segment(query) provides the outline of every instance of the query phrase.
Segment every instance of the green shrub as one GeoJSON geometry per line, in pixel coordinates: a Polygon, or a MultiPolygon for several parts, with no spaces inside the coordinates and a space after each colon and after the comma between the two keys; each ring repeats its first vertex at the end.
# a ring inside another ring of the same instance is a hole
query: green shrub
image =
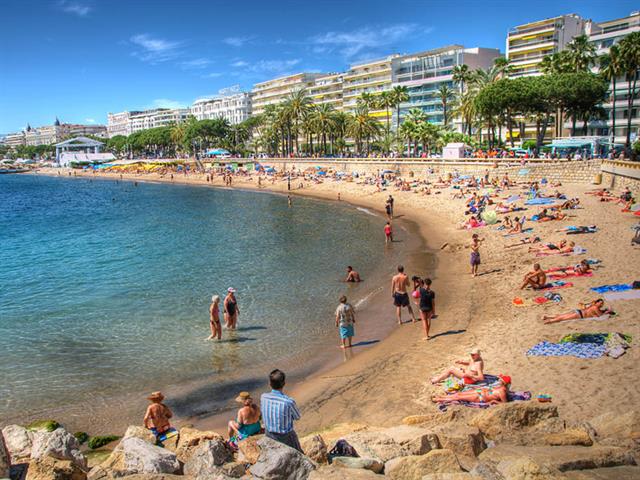
{"type": "Polygon", "coordinates": [[[26,426],[27,429],[33,431],[38,431],[51,432],[55,430],[61,426],[57,421],[53,420],[39,420],[33,422],[26,426]]]}
{"type": "Polygon", "coordinates": [[[112,442],[119,439],[120,437],[116,435],[105,435],[103,436],[93,436],[89,438],[88,442],[88,446],[91,450],[99,448],[112,442]]]}
{"type": "Polygon", "coordinates": [[[84,444],[89,439],[89,435],[85,432],[76,432],[75,434],[74,432],[74,436],[78,441],[80,445],[84,444]]]}

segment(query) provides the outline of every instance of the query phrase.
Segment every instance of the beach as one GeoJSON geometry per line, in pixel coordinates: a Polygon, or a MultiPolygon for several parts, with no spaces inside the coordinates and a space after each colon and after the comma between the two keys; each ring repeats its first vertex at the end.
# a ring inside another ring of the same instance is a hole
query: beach
{"type": "MultiPolygon", "coordinates": [[[[455,228],[463,219],[463,200],[452,200],[450,189],[442,190],[439,195],[397,191],[394,187],[377,193],[375,186],[328,180],[320,183],[305,182],[304,188],[292,190],[294,209],[296,194],[337,201],[339,192],[341,201],[380,212],[389,193],[395,197],[395,215],[418,226],[416,233],[425,243],[407,259],[407,274],[432,277],[438,316],[432,322],[432,340],[423,342],[420,324],[408,324],[392,329],[388,337],[338,366],[301,379],[287,390],[301,404],[303,416],[297,427],[303,433],[319,430],[335,423],[348,422],[385,426],[398,424],[405,416],[437,412],[429,397],[438,390],[428,380],[475,346],[481,349],[487,373],[511,375],[514,390],[527,390],[535,394],[549,394],[565,418],[578,422],[605,412],[621,413],[640,402],[640,389],[628,379],[638,361],[637,338],[639,334],[637,320],[638,300],[615,302],[616,317],[604,321],[583,320],[544,325],[540,317],[577,308],[577,303],[593,301],[598,295],[588,290],[590,286],[632,282],[638,266],[637,253],[629,242],[637,216],[620,213],[620,206],[602,202],[596,197],[584,194],[591,185],[564,185],[558,188],[569,197],[580,196],[583,208],[569,211],[567,220],[536,224],[534,233],[549,242],[570,238],[588,250],[586,257],[600,260],[593,277],[575,279],[574,287],[561,290],[563,303],[517,307],[511,302],[516,296],[534,298],[534,292],[517,290],[523,276],[538,259],[543,268],[576,264],[582,257],[548,257],[537,259],[523,247],[504,249],[504,244],[513,242],[490,226],[472,231],[485,238],[481,246],[482,262],[479,277],[471,278],[468,258],[471,232],[455,228]],[[632,347],[620,358],[577,359],[573,357],[527,357],[525,352],[542,340],[557,341],[561,336],[575,332],[620,332],[633,336],[632,347]],[[552,230],[568,225],[598,225],[597,234],[568,237],[552,230]]],[[[395,321],[388,284],[380,284],[383,294],[374,304],[393,326],[395,321]]],[[[222,427],[223,416],[206,418],[180,418],[178,424],[193,423],[202,428],[222,427]]],[[[176,175],[174,182],[223,187],[221,176],[208,183],[203,177],[176,175]]],[[[287,180],[282,178],[274,183],[262,182],[264,190],[287,194],[287,180]]],[[[142,181],[173,181],[153,174],[124,175],[123,179],[142,181]]],[[[232,188],[257,188],[257,180],[234,177],[232,188]]],[[[403,248],[403,243],[394,243],[391,248],[403,248]]],[[[118,175],[104,174],[116,180],[118,175]]]]}

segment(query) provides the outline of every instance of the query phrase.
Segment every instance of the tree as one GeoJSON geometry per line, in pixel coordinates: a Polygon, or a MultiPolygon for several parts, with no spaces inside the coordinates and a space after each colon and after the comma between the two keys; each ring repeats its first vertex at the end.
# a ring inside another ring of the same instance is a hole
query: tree
{"type": "Polygon", "coordinates": [[[616,45],[610,46],[609,54],[605,55],[600,58],[600,74],[607,80],[611,82],[612,96],[612,111],[611,115],[612,127],[612,141],[615,141],[616,131],[616,84],[617,79],[623,72],[623,65],[619,47],[616,45]]]}
{"type": "Polygon", "coordinates": [[[293,123],[293,132],[296,146],[295,149],[297,155],[299,152],[299,146],[298,142],[299,126],[300,121],[304,118],[309,111],[312,104],[311,100],[307,95],[306,89],[302,88],[291,93],[286,103],[287,114],[288,114],[293,123]]]}
{"type": "Polygon", "coordinates": [[[473,77],[473,73],[466,64],[462,64],[454,67],[452,71],[452,80],[460,85],[460,91],[463,95],[465,92],[465,86],[471,81],[473,77]]]}
{"type": "Polygon", "coordinates": [[[435,95],[440,101],[442,106],[443,116],[443,123],[445,127],[447,127],[449,118],[448,116],[449,112],[448,108],[451,102],[455,98],[454,91],[448,85],[442,84],[439,88],[435,95]]]}
{"type": "Polygon", "coordinates": [[[595,61],[596,57],[596,48],[594,44],[590,42],[586,35],[581,35],[576,37],[567,45],[566,56],[568,63],[574,72],[588,72],[590,67],[595,61]]]}
{"type": "Polygon", "coordinates": [[[395,107],[396,111],[396,132],[399,128],[400,122],[400,105],[405,102],[409,100],[408,88],[404,86],[395,86],[391,91],[392,102],[395,107]]]}
{"type": "Polygon", "coordinates": [[[625,150],[630,153],[631,147],[631,128],[633,107],[637,92],[638,69],[640,68],[640,32],[633,32],[624,38],[620,43],[620,52],[622,59],[622,70],[626,75],[626,79],[628,83],[627,88],[627,127],[625,145],[625,150]]]}
{"type": "Polygon", "coordinates": [[[386,114],[386,132],[388,136],[390,132],[390,109],[395,105],[394,98],[392,91],[383,91],[378,97],[377,106],[380,108],[385,110],[386,114]]]}
{"type": "Polygon", "coordinates": [[[355,114],[351,117],[347,132],[354,140],[358,154],[362,155],[363,151],[362,146],[364,141],[367,156],[369,152],[369,146],[371,139],[377,136],[380,132],[380,124],[369,115],[369,111],[364,105],[356,108],[355,114]]]}
{"type": "Polygon", "coordinates": [[[335,127],[334,108],[327,104],[320,104],[314,110],[312,118],[312,124],[315,132],[321,142],[322,150],[323,154],[327,155],[327,139],[331,134],[335,127]]]}

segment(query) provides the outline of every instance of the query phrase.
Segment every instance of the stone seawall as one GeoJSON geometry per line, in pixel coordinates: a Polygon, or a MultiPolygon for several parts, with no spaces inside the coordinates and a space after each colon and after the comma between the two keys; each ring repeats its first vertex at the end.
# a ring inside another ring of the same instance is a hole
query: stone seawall
{"type": "Polygon", "coordinates": [[[640,162],[614,161],[606,160],[602,162],[602,185],[607,188],[620,189],[618,188],[628,187],[634,190],[640,189],[640,162]]]}

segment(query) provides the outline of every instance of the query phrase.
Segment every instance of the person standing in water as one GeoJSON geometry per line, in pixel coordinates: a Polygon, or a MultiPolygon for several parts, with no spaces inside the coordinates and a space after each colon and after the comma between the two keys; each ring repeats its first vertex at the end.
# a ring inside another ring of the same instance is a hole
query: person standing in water
{"type": "Polygon", "coordinates": [[[206,340],[211,340],[215,338],[219,340],[221,339],[221,332],[222,330],[220,322],[219,309],[220,297],[217,295],[212,295],[212,302],[209,308],[210,317],[210,321],[211,335],[206,340]]]}
{"type": "Polygon", "coordinates": [[[393,233],[392,228],[390,222],[387,222],[384,227],[385,239],[385,244],[387,244],[393,242],[393,233]]]}
{"type": "Polygon", "coordinates": [[[418,289],[420,301],[419,302],[420,314],[424,330],[424,335],[423,340],[430,340],[429,331],[430,329],[431,319],[435,312],[435,294],[430,287],[432,282],[430,278],[426,278],[418,289]]]}
{"type": "Polygon", "coordinates": [[[401,314],[402,307],[406,307],[411,315],[413,322],[417,321],[410,304],[409,296],[407,292],[407,289],[409,285],[409,278],[404,272],[404,267],[400,264],[397,268],[398,273],[392,278],[391,288],[394,305],[396,309],[398,325],[402,325],[401,314]]]}
{"type": "Polygon", "coordinates": [[[234,330],[236,329],[239,312],[239,309],[237,304],[237,300],[235,296],[236,291],[234,288],[230,287],[224,301],[224,314],[225,318],[226,328],[234,330]]]}
{"type": "Polygon", "coordinates": [[[292,200],[290,195],[288,195],[287,198],[288,203],[288,207],[292,207],[292,200]]]}
{"type": "Polygon", "coordinates": [[[355,311],[352,305],[347,302],[347,296],[341,296],[339,300],[339,306],[337,307],[336,314],[335,323],[339,330],[341,341],[341,349],[352,348],[352,338],[354,335],[354,326],[356,322],[355,317],[355,311]]]}

